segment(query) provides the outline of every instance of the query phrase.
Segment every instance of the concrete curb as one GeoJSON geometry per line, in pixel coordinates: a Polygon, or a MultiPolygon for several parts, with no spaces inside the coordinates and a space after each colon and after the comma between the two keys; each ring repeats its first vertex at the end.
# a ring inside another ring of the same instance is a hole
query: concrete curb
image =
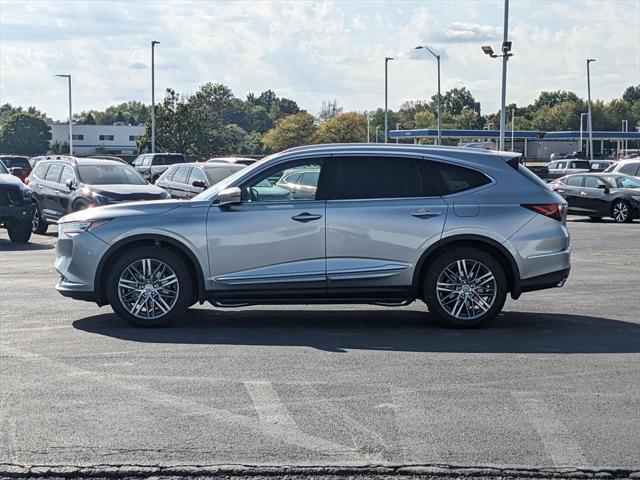
{"type": "Polygon", "coordinates": [[[184,478],[223,477],[285,477],[289,478],[302,477],[346,478],[359,477],[385,477],[460,478],[484,478],[519,479],[523,478],[552,479],[566,478],[577,479],[640,479],[640,469],[608,468],[571,468],[559,467],[543,468],[480,466],[474,467],[439,464],[427,465],[343,466],[263,466],[241,465],[177,465],[173,466],[117,465],[103,464],[87,466],[59,465],[23,465],[7,463],[0,463],[0,479],[40,478],[45,479],[84,478],[103,478],[107,479],[124,478],[132,480],[143,479],[158,480],[169,477],[176,479],[184,478]]]}

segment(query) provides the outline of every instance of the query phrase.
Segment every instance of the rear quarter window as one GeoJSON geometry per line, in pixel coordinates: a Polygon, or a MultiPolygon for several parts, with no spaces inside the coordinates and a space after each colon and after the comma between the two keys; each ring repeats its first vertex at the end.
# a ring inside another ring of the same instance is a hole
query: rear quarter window
{"type": "Polygon", "coordinates": [[[439,163],[436,169],[436,174],[440,181],[441,187],[442,195],[448,195],[462,192],[483,186],[491,183],[491,179],[481,172],[470,168],[451,164],[439,163]]]}

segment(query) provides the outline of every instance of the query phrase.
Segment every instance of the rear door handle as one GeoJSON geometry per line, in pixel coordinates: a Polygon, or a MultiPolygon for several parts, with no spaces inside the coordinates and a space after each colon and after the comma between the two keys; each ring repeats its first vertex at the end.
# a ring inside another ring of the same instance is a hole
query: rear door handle
{"type": "Polygon", "coordinates": [[[317,220],[322,218],[322,215],[317,214],[313,214],[306,212],[304,212],[297,215],[295,215],[291,217],[293,220],[305,223],[311,221],[317,220]]]}
{"type": "Polygon", "coordinates": [[[424,208],[416,212],[411,213],[412,216],[419,218],[425,219],[439,216],[443,213],[440,211],[435,211],[424,208]]]}

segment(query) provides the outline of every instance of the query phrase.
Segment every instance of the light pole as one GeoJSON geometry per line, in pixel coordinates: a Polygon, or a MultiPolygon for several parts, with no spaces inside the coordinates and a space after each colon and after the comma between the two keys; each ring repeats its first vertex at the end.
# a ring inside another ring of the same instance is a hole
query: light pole
{"type": "Polygon", "coordinates": [[[155,70],[154,59],[155,45],[161,42],[153,40],[151,43],[151,82],[152,98],[151,121],[151,152],[155,154],[156,127],[155,122],[155,70]]]}
{"type": "Polygon", "coordinates": [[[385,103],[384,126],[384,143],[388,143],[388,61],[395,59],[392,57],[385,57],[385,103]]]}
{"type": "MultiPolygon", "coordinates": [[[[400,126],[400,123],[396,123],[396,130],[399,130],[400,126]]],[[[399,139],[397,136],[396,138],[396,142],[398,145],[399,141],[399,139]]]]}
{"type": "Polygon", "coordinates": [[[370,143],[370,116],[368,111],[366,116],[367,120],[367,143],[370,143]]]}
{"type": "Polygon", "coordinates": [[[587,115],[586,111],[585,113],[580,113],[580,142],[579,151],[582,152],[583,150],[583,117],[587,115]]]}
{"type": "Polygon", "coordinates": [[[593,148],[592,125],[592,111],[591,104],[590,81],[590,63],[595,61],[595,59],[587,59],[587,75],[588,97],[588,114],[587,125],[589,137],[589,151],[590,159],[593,160],[593,148]]]}
{"type": "Polygon", "coordinates": [[[378,137],[379,133],[380,126],[378,125],[377,124],[376,129],[375,135],[376,143],[379,143],[378,137]]]}
{"type": "Polygon", "coordinates": [[[425,46],[418,46],[414,49],[425,49],[429,51],[437,60],[437,81],[438,85],[437,102],[437,127],[438,135],[437,139],[438,145],[441,145],[441,87],[440,64],[440,55],[433,52],[429,47],[425,46]]]}
{"type": "Polygon", "coordinates": [[[69,79],[68,80],[68,90],[69,112],[69,154],[73,156],[73,145],[72,122],[72,106],[71,83],[71,74],[59,74],[55,76],[69,79]]]}
{"type": "Polygon", "coordinates": [[[483,52],[493,58],[502,57],[502,77],[501,100],[500,123],[499,149],[504,151],[505,135],[505,125],[506,121],[505,117],[506,89],[507,63],[508,58],[513,55],[510,51],[511,50],[512,42],[508,41],[508,18],[509,0],[505,0],[504,13],[503,41],[502,46],[502,55],[495,54],[490,46],[481,46],[483,52]]]}
{"type": "MultiPolygon", "coordinates": [[[[628,132],[628,120],[622,120],[622,125],[621,130],[624,132],[628,132]]],[[[625,152],[625,154],[628,148],[628,140],[624,139],[622,143],[623,144],[623,148],[625,152]]]]}

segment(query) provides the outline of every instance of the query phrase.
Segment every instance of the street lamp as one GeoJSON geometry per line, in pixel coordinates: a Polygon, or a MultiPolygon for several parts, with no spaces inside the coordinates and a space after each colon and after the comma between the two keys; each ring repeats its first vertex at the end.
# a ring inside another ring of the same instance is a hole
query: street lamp
{"type": "Polygon", "coordinates": [[[156,133],[155,116],[155,72],[154,57],[155,45],[161,42],[153,40],[151,43],[151,82],[152,98],[151,121],[151,152],[155,154],[155,138],[156,133]]]}
{"type": "Polygon", "coordinates": [[[425,49],[429,51],[437,60],[437,79],[438,83],[437,106],[437,119],[438,145],[441,145],[441,92],[440,85],[441,87],[440,64],[440,55],[433,52],[429,47],[425,46],[418,46],[414,49],[425,49]]]}
{"type": "MultiPolygon", "coordinates": [[[[396,123],[396,130],[398,131],[400,128],[400,123],[396,123]]],[[[396,137],[396,143],[399,143],[399,137],[396,137]]]]}
{"type": "Polygon", "coordinates": [[[589,151],[590,159],[593,160],[593,148],[592,125],[592,110],[591,105],[590,82],[590,63],[595,61],[595,59],[587,59],[587,75],[588,97],[588,114],[587,125],[589,136],[589,151]]]}
{"type": "MultiPolygon", "coordinates": [[[[628,132],[628,120],[624,120],[620,121],[622,122],[621,130],[624,132],[628,132]]],[[[627,153],[628,147],[628,140],[626,139],[624,139],[622,143],[625,154],[627,153]]]]}
{"type": "Polygon", "coordinates": [[[379,143],[378,137],[379,133],[380,126],[378,124],[376,127],[375,135],[376,143],[379,143]]]}
{"type": "Polygon", "coordinates": [[[495,54],[491,46],[481,46],[483,52],[492,58],[502,57],[502,77],[501,100],[500,123],[499,149],[504,151],[505,135],[505,114],[506,92],[507,61],[509,57],[514,55],[510,51],[512,46],[512,42],[507,40],[508,36],[508,18],[509,0],[505,0],[503,36],[502,51],[502,55],[495,54]]]}
{"type": "Polygon", "coordinates": [[[73,156],[73,145],[72,122],[72,106],[71,83],[71,74],[57,74],[56,77],[68,78],[68,89],[69,111],[69,154],[73,156]]]}
{"type": "Polygon", "coordinates": [[[367,143],[370,143],[370,115],[368,111],[366,115],[367,121],[367,143]]]}
{"type": "Polygon", "coordinates": [[[388,62],[395,59],[392,57],[385,57],[385,102],[384,125],[384,143],[388,143],[388,62]]]}
{"type": "Polygon", "coordinates": [[[515,109],[512,109],[512,116],[511,121],[512,119],[511,134],[511,150],[513,153],[514,149],[514,143],[515,135],[514,137],[515,125],[515,109]]]}

